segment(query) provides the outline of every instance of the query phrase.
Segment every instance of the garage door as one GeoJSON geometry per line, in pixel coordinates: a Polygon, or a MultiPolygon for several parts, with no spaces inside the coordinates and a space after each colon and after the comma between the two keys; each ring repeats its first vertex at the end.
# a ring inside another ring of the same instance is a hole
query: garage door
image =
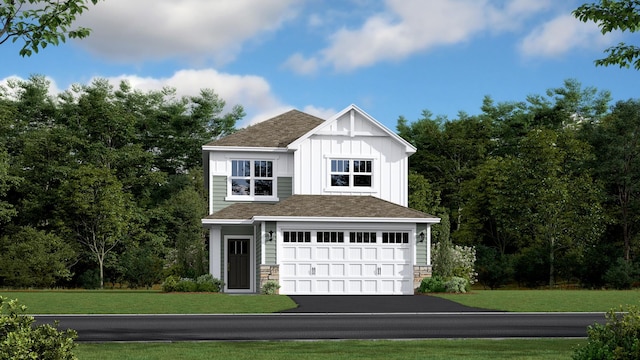
{"type": "Polygon", "coordinates": [[[280,266],[280,294],[413,294],[413,276],[412,255],[408,232],[386,232],[300,231],[284,231],[282,243],[278,255],[280,266]]]}

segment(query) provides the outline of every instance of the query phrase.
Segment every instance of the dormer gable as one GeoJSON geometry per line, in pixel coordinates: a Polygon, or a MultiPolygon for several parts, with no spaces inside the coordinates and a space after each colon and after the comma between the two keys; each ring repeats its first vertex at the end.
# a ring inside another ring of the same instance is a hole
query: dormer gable
{"type": "Polygon", "coordinates": [[[405,148],[405,152],[410,155],[416,152],[416,148],[398,135],[390,130],[354,104],[351,105],[317,126],[288,145],[288,149],[297,150],[298,146],[311,136],[316,135],[320,135],[341,136],[350,138],[359,137],[388,137],[405,148]]]}

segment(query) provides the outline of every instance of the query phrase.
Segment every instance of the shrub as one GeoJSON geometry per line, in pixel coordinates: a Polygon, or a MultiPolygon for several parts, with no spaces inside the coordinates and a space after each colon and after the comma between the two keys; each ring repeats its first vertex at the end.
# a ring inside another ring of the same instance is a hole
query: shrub
{"type": "Polygon", "coordinates": [[[224,283],[219,279],[215,278],[210,274],[200,275],[197,279],[185,278],[179,278],[176,276],[170,276],[166,278],[162,285],[162,292],[220,292],[223,288],[224,283]]]}
{"type": "Polygon", "coordinates": [[[34,326],[35,319],[31,316],[25,315],[26,306],[20,305],[17,300],[10,300],[0,296],[0,360],[21,359],[64,360],[74,360],[78,358],[72,353],[75,347],[74,340],[78,334],[73,330],[57,331],[57,323],[53,326],[46,324],[34,326]]]}
{"type": "Polygon", "coordinates": [[[82,273],[78,278],[78,282],[81,287],[85,289],[96,289],[100,288],[100,278],[98,269],[89,269],[82,273]]]}
{"type": "Polygon", "coordinates": [[[452,293],[465,293],[469,291],[470,285],[467,279],[459,277],[453,277],[444,283],[445,291],[452,293]]]}
{"type": "Polygon", "coordinates": [[[277,281],[273,280],[267,280],[263,285],[261,291],[262,294],[269,295],[275,295],[280,287],[279,283],[277,281]]]}
{"type": "Polygon", "coordinates": [[[572,358],[575,360],[606,359],[616,360],[619,359],[640,359],[640,310],[635,306],[629,308],[628,312],[623,315],[619,315],[613,309],[606,314],[607,324],[596,324],[589,326],[587,331],[588,337],[588,341],[586,345],[580,347],[575,350],[572,358]]]}
{"type": "Polygon", "coordinates": [[[196,292],[198,287],[196,283],[193,279],[187,278],[183,278],[176,284],[174,292],[196,292]]]}
{"type": "Polygon", "coordinates": [[[631,288],[637,277],[637,270],[635,266],[631,263],[626,261],[622,258],[619,258],[616,263],[608,269],[603,278],[607,286],[608,287],[620,290],[629,289],[631,288]]]}
{"type": "Polygon", "coordinates": [[[223,282],[219,279],[215,278],[210,274],[205,274],[200,276],[196,279],[197,291],[202,292],[220,292],[223,287],[223,282]]]}
{"type": "Polygon", "coordinates": [[[444,292],[446,291],[445,284],[444,280],[438,276],[434,276],[423,279],[418,290],[419,293],[431,293],[444,292]]]}
{"type": "Polygon", "coordinates": [[[460,277],[467,279],[471,285],[475,283],[478,274],[475,272],[476,252],[474,247],[455,245],[448,241],[435,243],[432,247],[433,269],[434,274],[443,278],[460,277]]]}
{"type": "Polygon", "coordinates": [[[176,287],[178,283],[179,279],[175,276],[168,276],[162,284],[162,291],[165,292],[172,292],[176,291],[176,287]]]}

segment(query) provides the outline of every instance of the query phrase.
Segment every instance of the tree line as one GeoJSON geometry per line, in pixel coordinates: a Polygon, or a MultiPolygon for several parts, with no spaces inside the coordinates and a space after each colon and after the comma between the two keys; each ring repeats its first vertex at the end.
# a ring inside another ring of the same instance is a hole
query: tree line
{"type": "Polygon", "coordinates": [[[454,243],[476,247],[478,280],[492,289],[511,282],[527,286],[553,286],[564,282],[583,286],[627,288],[640,281],[637,260],[640,242],[640,101],[632,99],[612,104],[612,95],[569,78],[562,87],[549,89],[545,95],[530,95],[525,100],[496,103],[488,96],[484,98],[479,116],[460,113],[456,119],[449,119],[424,111],[421,118],[411,122],[400,116],[397,125],[397,132],[419,150],[410,159],[412,194],[421,189],[432,189],[431,199],[425,201],[425,196],[410,197],[410,206],[421,210],[437,212],[443,219],[443,224],[454,243]]]}
{"type": "Polygon", "coordinates": [[[235,130],[235,122],[245,116],[242,107],[238,106],[225,113],[225,102],[209,89],[203,89],[198,96],[177,97],[175,89],[145,92],[135,90],[125,81],[114,87],[101,78],[88,85],[78,85],[58,95],[51,94],[48,81],[42,76],[33,76],[25,81],[12,81],[0,91],[0,286],[21,287],[102,287],[106,281],[135,287],[150,286],[166,276],[193,277],[206,273],[208,269],[204,235],[200,220],[205,214],[207,206],[203,187],[201,145],[235,130]]]}

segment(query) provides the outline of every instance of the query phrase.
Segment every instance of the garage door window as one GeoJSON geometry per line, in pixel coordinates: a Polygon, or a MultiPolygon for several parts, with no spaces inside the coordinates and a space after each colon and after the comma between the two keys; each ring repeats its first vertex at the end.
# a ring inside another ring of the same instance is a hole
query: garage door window
{"type": "Polygon", "coordinates": [[[376,243],[376,232],[350,232],[350,243],[376,243]]]}
{"type": "Polygon", "coordinates": [[[386,244],[387,243],[394,243],[398,244],[402,243],[406,244],[409,243],[409,233],[405,232],[383,232],[382,235],[382,242],[386,244]]]}
{"type": "Polygon", "coordinates": [[[317,232],[317,237],[316,241],[319,243],[344,243],[344,232],[317,232]]]}
{"type": "Polygon", "coordinates": [[[310,232],[306,232],[298,231],[299,232],[291,231],[287,231],[283,232],[283,242],[288,243],[290,242],[295,243],[309,243],[311,240],[311,234],[310,232]]]}

